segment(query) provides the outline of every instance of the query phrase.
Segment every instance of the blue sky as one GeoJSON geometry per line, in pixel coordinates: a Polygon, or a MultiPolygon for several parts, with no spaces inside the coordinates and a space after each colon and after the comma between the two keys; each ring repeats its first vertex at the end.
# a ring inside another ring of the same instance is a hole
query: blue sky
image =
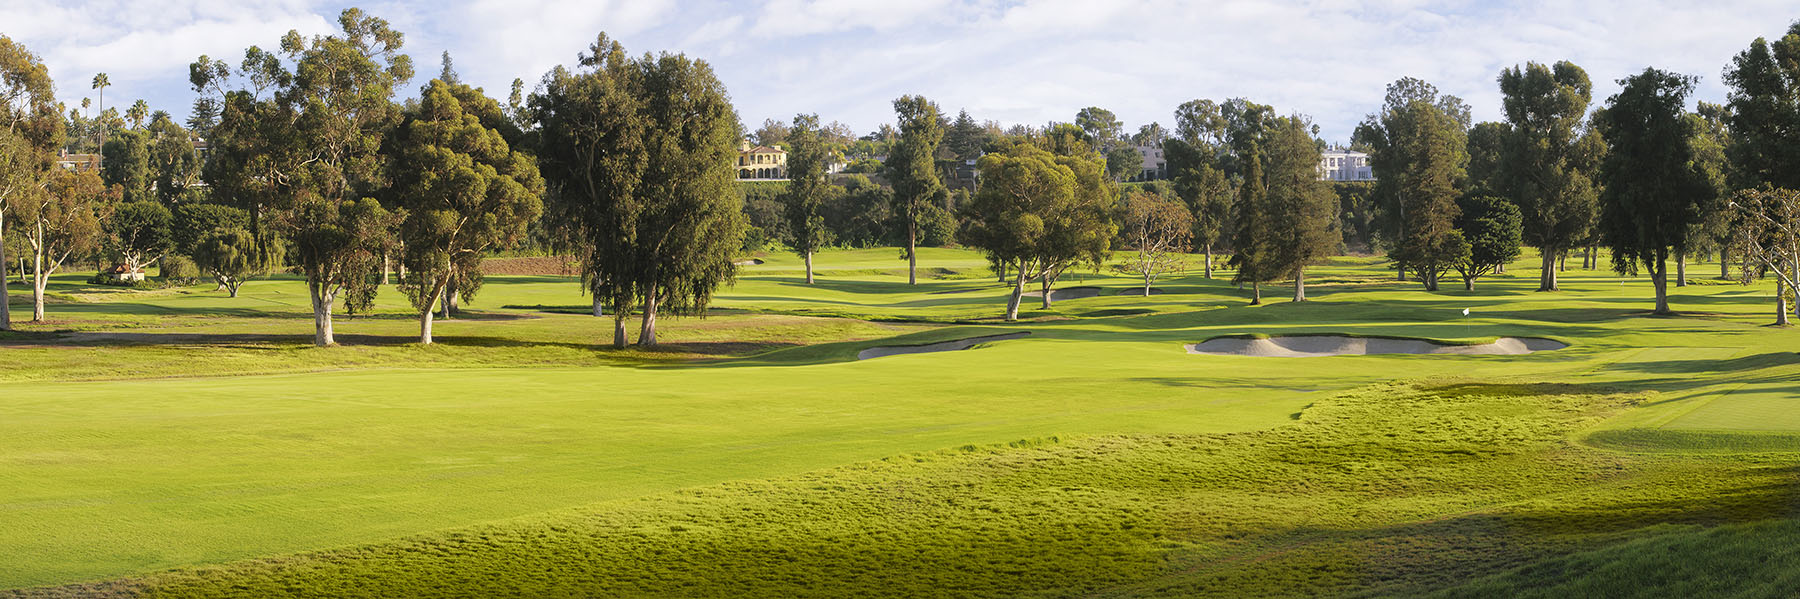
{"type": "MultiPolygon", "coordinates": [[[[601,30],[622,41],[630,52],[678,51],[709,61],[727,86],[743,120],[752,130],[764,120],[812,111],[864,133],[892,119],[890,100],[905,93],[925,94],[952,114],[964,108],[979,120],[1035,124],[1070,119],[1084,105],[1111,108],[1131,129],[1154,120],[1169,126],[1174,106],[1189,99],[1243,97],[1313,117],[1327,140],[1346,141],[1354,125],[1381,102],[1384,85],[1402,76],[1420,77],[1470,102],[1479,121],[1501,118],[1495,75],[1508,65],[1569,59],[1584,67],[1596,84],[1596,104],[1616,90],[1614,80],[1651,66],[1702,77],[1696,98],[1719,102],[1725,94],[1719,75],[1732,56],[1759,36],[1778,37],[1800,13],[1791,1],[1745,0],[1710,2],[1647,0],[1540,2],[1059,0],[768,0],[760,3],[699,0],[391,0],[356,4],[403,30],[421,77],[403,90],[409,96],[436,71],[440,52],[450,51],[463,78],[502,98],[515,77],[531,86],[553,65],[570,64],[601,30]]],[[[283,32],[329,33],[345,3],[302,0],[110,0],[56,3],[0,0],[0,31],[42,55],[58,82],[58,98],[72,105],[93,94],[88,84],[95,72],[109,73],[108,106],[142,99],[184,118],[194,95],[187,85],[187,65],[203,53],[235,63],[249,44],[273,47],[283,32]]]]}

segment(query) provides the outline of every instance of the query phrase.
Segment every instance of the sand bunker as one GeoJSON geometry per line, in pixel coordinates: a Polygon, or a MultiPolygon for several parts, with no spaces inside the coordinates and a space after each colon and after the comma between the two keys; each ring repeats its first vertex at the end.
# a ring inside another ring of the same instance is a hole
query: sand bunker
{"type": "Polygon", "coordinates": [[[914,346],[892,346],[868,348],[859,352],[857,358],[861,360],[897,355],[964,350],[983,343],[1024,337],[1030,334],[1029,332],[1017,332],[1005,334],[992,335],[914,346]]]}
{"type": "MultiPolygon", "coordinates": [[[[1100,287],[1084,286],[1051,289],[1051,301],[1057,301],[1097,297],[1101,291],[1100,287]]],[[[1037,291],[1029,291],[1023,294],[1024,297],[1043,297],[1041,289],[1037,291]]]]}
{"type": "MultiPolygon", "coordinates": [[[[1144,288],[1140,287],[1133,287],[1118,291],[1113,295],[1126,296],[1146,296],[1144,288]]],[[[1159,295],[1164,293],[1163,289],[1151,287],[1149,291],[1148,295],[1159,295]]]]}
{"type": "Polygon", "coordinates": [[[765,261],[759,258],[750,258],[752,259],[739,260],[734,262],[734,265],[743,266],[763,265],[765,261]]]}
{"type": "Polygon", "coordinates": [[[1566,344],[1553,340],[1537,338],[1504,337],[1493,343],[1473,345],[1448,345],[1422,339],[1373,338],[1329,335],[1297,336],[1260,338],[1223,337],[1185,346],[1189,354],[1250,356],[1259,357],[1317,357],[1339,355],[1403,354],[1518,355],[1567,348],[1566,344]]]}

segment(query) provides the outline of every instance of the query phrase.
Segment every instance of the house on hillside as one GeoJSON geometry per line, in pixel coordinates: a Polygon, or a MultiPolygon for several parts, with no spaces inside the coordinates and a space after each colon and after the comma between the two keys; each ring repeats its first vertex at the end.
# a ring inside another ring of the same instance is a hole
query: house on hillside
{"type": "Polygon", "coordinates": [[[1369,165],[1367,153],[1338,148],[1331,148],[1322,152],[1318,171],[1320,180],[1335,181],[1374,181],[1375,177],[1369,165]]]}
{"type": "Polygon", "coordinates": [[[57,165],[63,169],[78,172],[98,171],[101,164],[100,156],[96,154],[72,154],[64,150],[59,153],[56,161],[57,165]]]}
{"type": "Polygon", "coordinates": [[[744,139],[740,144],[737,166],[738,172],[737,178],[741,180],[787,180],[786,166],[787,162],[787,153],[779,145],[771,146],[755,145],[744,139]]]}
{"type": "Polygon", "coordinates": [[[1143,181],[1164,179],[1168,178],[1167,164],[1163,148],[1160,144],[1138,144],[1133,147],[1142,156],[1142,172],[1140,176],[1143,181]]]}

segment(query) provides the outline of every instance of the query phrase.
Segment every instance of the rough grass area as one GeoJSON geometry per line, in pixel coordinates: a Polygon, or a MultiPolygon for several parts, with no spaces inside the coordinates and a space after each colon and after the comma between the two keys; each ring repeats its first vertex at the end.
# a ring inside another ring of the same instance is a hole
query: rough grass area
{"type": "MultiPolygon", "coordinates": [[[[968,448],[889,459],[774,480],[737,482],[380,544],[165,573],[93,586],[20,592],[21,597],[108,590],[161,597],[426,596],[458,597],[617,596],[748,597],[934,596],[1001,597],[1121,596],[1188,597],[1415,595],[1521,565],[1521,573],[1481,583],[1453,596],[1495,596],[1550,579],[1578,577],[1575,571],[1603,554],[1579,553],[1635,532],[1659,533],[1671,523],[1706,524],[1759,521],[1791,515],[1795,499],[1794,460],[1747,464],[1703,458],[1627,457],[1573,445],[1564,437],[1644,399],[1575,385],[1382,385],[1318,402],[1291,425],[1239,434],[1115,436],[968,448]]],[[[1605,588],[1589,583],[1561,596],[1607,596],[1579,591],[1599,587],[1627,597],[1640,579],[1653,587],[1730,592],[1794,576],[1654,587],[1672,577],[1608,576],[1605,588]]],[[[1607,550],[1654,557],[1669,538],[1657,537],[1607,550]]],[[[1741,547],[1701,552],[1712,559],[1744,561],[1741,547]]]]}

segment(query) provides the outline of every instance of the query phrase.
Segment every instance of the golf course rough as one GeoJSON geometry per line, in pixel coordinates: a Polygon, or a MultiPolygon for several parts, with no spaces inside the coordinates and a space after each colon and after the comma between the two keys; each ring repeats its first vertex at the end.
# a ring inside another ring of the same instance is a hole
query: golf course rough
{"type": "Polygon", "coordinates": [[[919,345],[903,346],[880,346],[862,350],[857,355],[857,360],[862,360],[897,355],[966,350],[985,343],[1021,338],[1030,335],[1030,332],[1015,332],[1005,334],[991,335],[919,345]]]}

